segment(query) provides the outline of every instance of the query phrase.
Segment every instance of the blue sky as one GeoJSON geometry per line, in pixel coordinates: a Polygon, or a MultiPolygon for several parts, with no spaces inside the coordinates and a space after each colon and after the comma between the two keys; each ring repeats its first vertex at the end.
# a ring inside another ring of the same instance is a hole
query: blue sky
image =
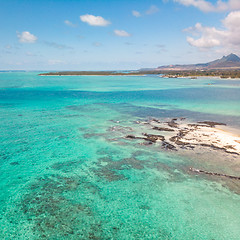
{"type": "Polygon", "coordinates": [[[156,67],[160,65],[171,64],[197,63],[212,60],[233,52],[240,55],[240,0],[132,0],[44,0],[0,0],[0,29],[1,33],[0,42],[0,69],[49,70],[92,70],[137,69],[144,67],[156,67]]]}

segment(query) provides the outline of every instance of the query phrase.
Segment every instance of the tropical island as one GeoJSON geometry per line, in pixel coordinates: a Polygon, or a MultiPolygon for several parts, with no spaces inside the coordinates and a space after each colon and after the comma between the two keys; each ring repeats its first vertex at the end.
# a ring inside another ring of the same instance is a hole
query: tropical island
{"type": "Polygon", "coordinates": [[[209,77],[232,78],[240,78],[240,58],[234,54],[230,54],[229,56],[224,56],[220,59],[206,63],[195,64],[183,65],[174,65],[160,66],[156,68],[125,71],[60,71],[44,73],[38,74],[42,76],[48,75],[46,76],[64,76],[87,75],[91,75],[91,76],[95,75],[99,76],[114,75],[112,76],[121,75],[125,75],[129,76],[138,75],[160,75],[163,77],[175,78],[182,77],[189,77],[193,78],[200,77],[205,77],[205,76],[209,77]]]}

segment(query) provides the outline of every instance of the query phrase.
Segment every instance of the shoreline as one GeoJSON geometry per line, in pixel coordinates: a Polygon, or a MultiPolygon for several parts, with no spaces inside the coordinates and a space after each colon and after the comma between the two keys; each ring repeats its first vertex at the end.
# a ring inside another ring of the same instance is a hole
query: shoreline
{"type": "MultiPolygon", "coordinates": [[[[206,78],[217,80],[240,80],[240,78],[221,78],[221,76],[209,76],[205,75],[207,76],[199,76],[197,77],[193,76],[185,77],[187,76],[170,77],[162,76],[158,76],[161,78],[165,78],[172,79],[170,78],[187,79],[195,80],[199,79],[206,78]]],[[[119,74],[113,75],[115,74],[103,75],[83,75],[85,74],[81,75],[59,75],[43,74],[39,74],[39,76],[50,76],[55,77],[72,76],[130,76],[142,76],[140,77],[151,75],[161,75],[159,74],[126,74],[119,74]]]]}
{"type": "Polygon", "coordinates": [[[62,76],[60,77],[65,76],[146,76],[148,74],[128,74],[130,75],[126,74],[112,74],[106,75],[108,74],[104,75],[95,75],[97,74],[93,75],[86,75],[82,74],[82,75],[81,74],[77,75],[56,75],[48,74],[50,75],[44,74],[39,74],[39,76],[62,76]]]}
{"type": "Polygon", "coordinates": [[[59,72],[54,73],[56,72],[43,73],[37,74],[40,76],[144,76],[153,75],[157,76],[161,78],[166,78],[170,79],[173,78],[186,79],[190,79],[194,80],[204,78],[210,78],[224,80],[240,80],[240,72],[233,76],[231,72],[225,73],[226,72],[221,72],[216,75],[214,72],[210,74],[209,73],[203,74],[204,73],[198,74],[192,74],[190,75],[186,74],[181,74],[185,72],[154,72],[156,71],[150,72],[136,72],[132,73],[132,72],[127,73],[111,72],[98,72],[90,71],[88,72],[59,72]]]}
{"type": "Polygon", "coordinates": [[[221,77],[220,75],[218,76],[211,76],[207,75],[195,76],[196,75],[188,76],[177,76],[171,77],[173,76],[166,76],[168,75],[164,76],[164,75],[160,77],[164,78],[168,78],[170,79],[172,78],[187,79],[195,80],[205,78],[213,79],[218,80],[240,80],[240,77],[233,78],[231,77],[221,77]]]}
{"type": "Polygon", "coordinates": [[[163,149],[168,150],[180,151],[183,150],[206,149],[210,149],[218,151],[222,151],[228,154],[240,155],[240,130],[237,131],[223,123],[214,122],[210,121],[194,122],[189,121],[184,118],[174,118],[168,121],[163,121],[156,118],[145,121],[138,121],[137,124],[144,125],[147,127],[145,133],[134,135],[129,135],[125,136],[126,139],[131,140],[137,139],[140,140],[145,140],[140,144],[147,145],[152,144],[159,143],[163,149]]]}

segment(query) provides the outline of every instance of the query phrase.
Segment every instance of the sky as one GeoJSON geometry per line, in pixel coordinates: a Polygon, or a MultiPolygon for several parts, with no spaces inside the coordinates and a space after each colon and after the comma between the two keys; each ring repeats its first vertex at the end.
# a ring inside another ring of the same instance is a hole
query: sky
{"type": "Polygon", "coordinates": [[[162,65],[200,63],[211,61],[234,52],[240,56],[240,0],[0,0],[0,70],[125,70],[157,67],[162,65]]]}

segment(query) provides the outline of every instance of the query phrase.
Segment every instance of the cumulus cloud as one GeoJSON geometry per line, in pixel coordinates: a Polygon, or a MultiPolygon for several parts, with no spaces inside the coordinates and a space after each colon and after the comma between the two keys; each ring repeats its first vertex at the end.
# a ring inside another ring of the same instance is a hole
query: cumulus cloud
{"type": "Polygon", "coordinates": [[[111,22],[106,20],[102,17],[100,16],[96,16],[87,14],[85,15],[80,16],[80,19],[81,21],[86,23],[92,26],[106,26],[110,24],[111,24],[111,22]]]}
{"type": "Polygon", "coordinates": [[[153,5],[150,6],[150,7],[146,12],[147,15],[151,15],[156,13],[160,10],[159,9],[157,6],[153,5]]]}
{"type": "Polygon", "coordinates": [[[204,12],[218,12],[232,10],[239,10],[240,8],[240,1],[238,0],[231,0],[225,1],[219,0],[214,4],[213,5],[210,1],[204,0],[174,0],[174,2],[177,2],[185,6],[190,7],[188,6],[193,6],[199,9],[204,12]]]}
{"type": "Polygon", "coordinates": [[[130,37],[131,35],[127,32],[123,30],[114,30],[114,34],[117,36],[122,37],[130,37]]]}
{"type": "Polygon", "coordinates": [[[226,18],[222,20],[223,28],[221,29],[217,29],[214,27],[202,26],[202,24],[198,23],[193,27],[184,30],[190,33],[196,37],[187,37],[187,42],[191,45],[198,48],[203,49],[207,49],[216,47],[224,49],[234,50],[236,51],[240,51],[240,11],[233,11],[228,14],[226,18]]]}
{"type": "Polygon", "coordinates": [[[72,23],[71,21],[67,20],[64,21],[65,25],[72,27],[76,27],[77,25],[72,23]]]}
{"type": "Polygon", "coordinates": [[[236,11],[232,12],[222,21],[225,27],[230,29],[233,30],[238,30],[239,32],[240,28],[240,11],[236,11]]]}
{"type": "Polygon", "coordinates": [[[133,10],[132,13],[133,16],[137,17],[141,17],[141,13],[135,10],[133,10]]]}
{"type": "Polygon", "coordinates": [[[235,10],[239,10],[240,8],[240,1],[238,0],[229,0],[229,5],[231,8],[231,9],[235,10]]]}
{"type": "Polygon", "coordinates": [[[36,42],[38,38],[34,35],[27,31],[25,31],[21,33],[17,32],[17,36],[19,40],[19,42],[24,43],[34,43],[36,42]]]}

